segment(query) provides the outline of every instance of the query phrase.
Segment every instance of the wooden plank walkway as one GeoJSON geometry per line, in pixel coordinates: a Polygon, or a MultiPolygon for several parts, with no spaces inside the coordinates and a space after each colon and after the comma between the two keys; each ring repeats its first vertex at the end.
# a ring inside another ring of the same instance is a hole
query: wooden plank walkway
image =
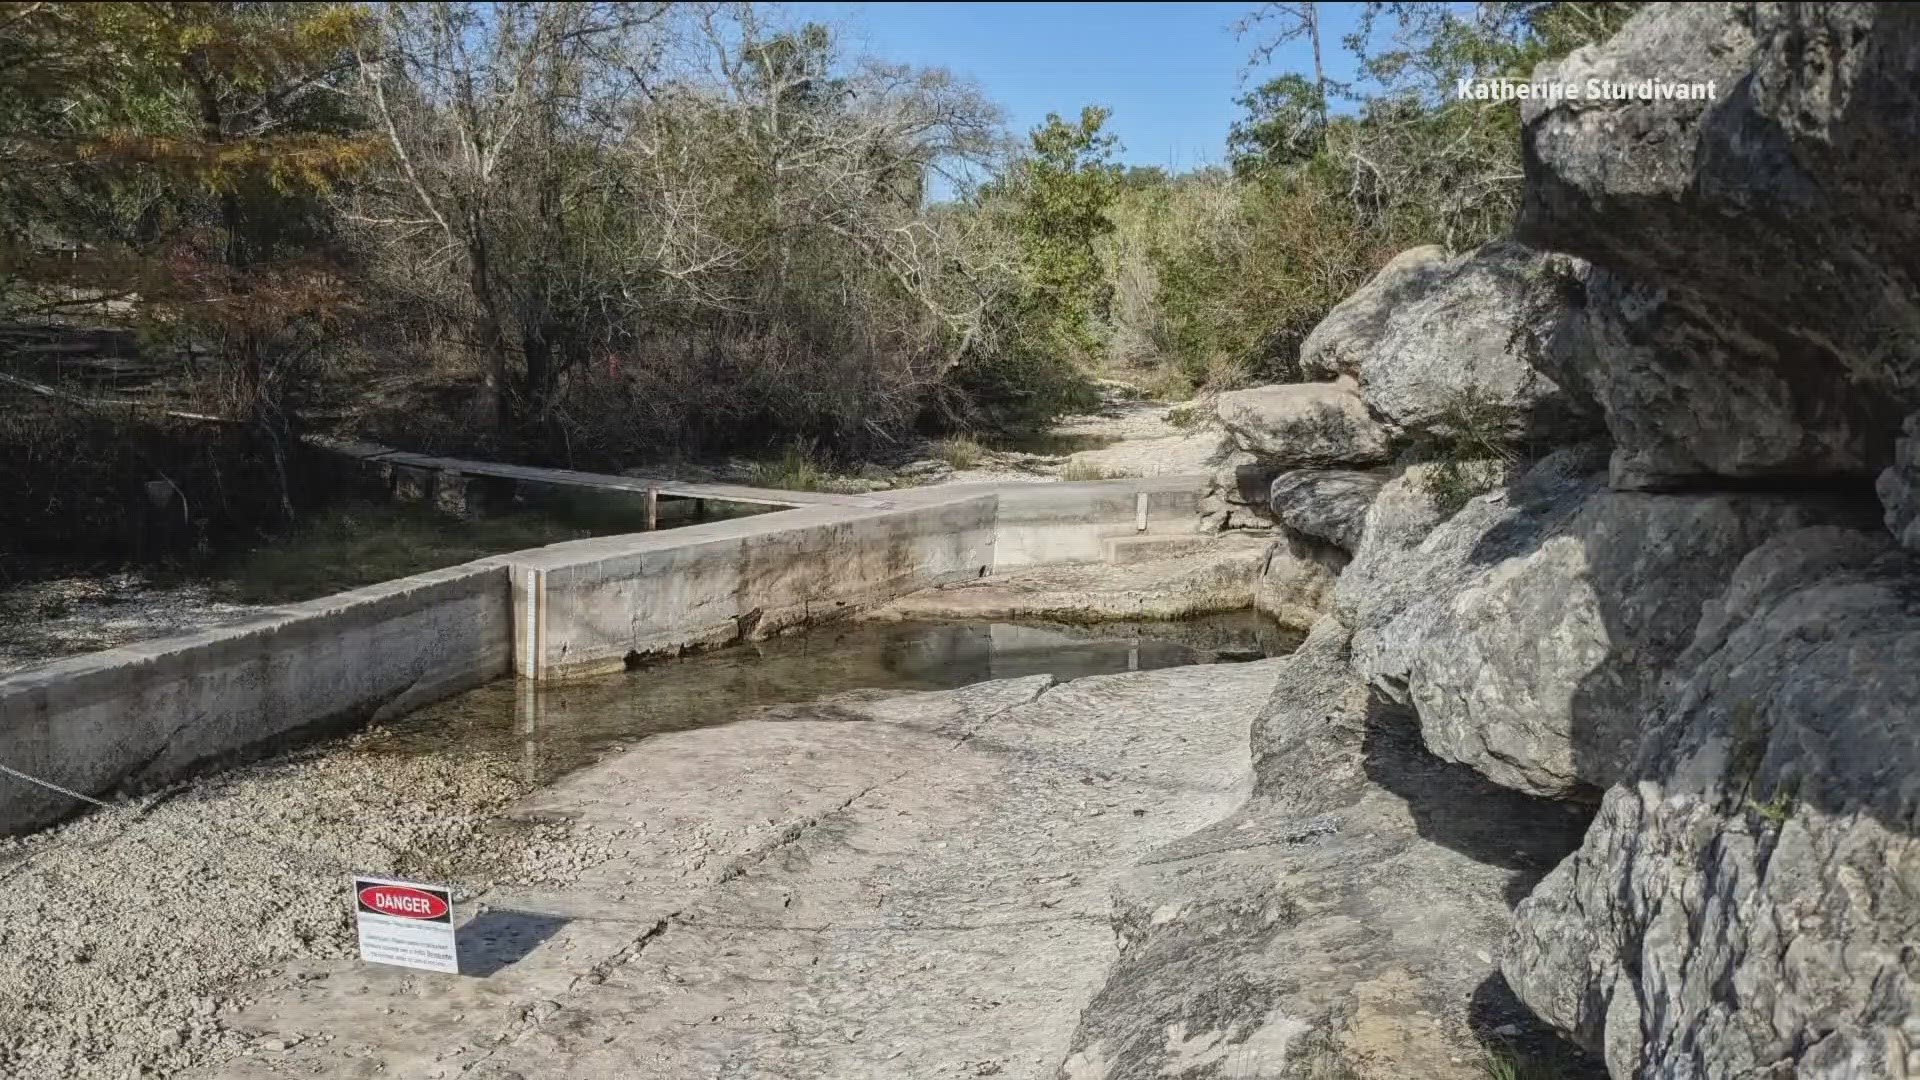
{"type": "Polygon", "coordinates": [[[502,478],[532,483],[623,491],[652,496],[791,507],[826,505],[874,509],[892,507],[892,501],[870,496],[762,488],[725,484],[701,483],[535,467],[432,456],[396,450],[375,444],[315,439],[317,446],[372,464],[388,464],[430,471],[502,478]]]}

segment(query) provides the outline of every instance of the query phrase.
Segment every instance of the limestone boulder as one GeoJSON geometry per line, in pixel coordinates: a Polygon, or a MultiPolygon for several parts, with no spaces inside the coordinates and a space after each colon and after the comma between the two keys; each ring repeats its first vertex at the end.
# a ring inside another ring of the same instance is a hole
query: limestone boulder
{"type": "Polygon", "coordinates": [[[1446,274],[1452,263],[1444,246],[1426,245],[1405,250],[1388,262],[1367,284],[1333,308],[1311,332],[1299,351],[1302,371],[1308,378],[1329,379],[1359,373],[1375,345],[1389,333],[1394,312],[1425,297],[1446,274]]]}
{"type": "Polygon", "coordinates": [[[1655,495],[1598,489],[1586,495],[1575,513],[1541,534],[1532,548],[1483,563],[1483,569],[1449,596],[1437,597],[1387,634],[1406,636],[1408,693],[1418,711],[1423,741],[1439,757],[1469,765],[1499,784],[1545,796],[1574,797],[1596,792],[1621,777],[1637,749],[1652,695],[1691,640],[1705,605],[1720,594],[1741,558],[1773,536],[1837,517],[1847,510],[1805,501],[1746,495],[1655,495]]]}
{"type": "Polygon", "coordinates": [[[1910,550],[1920,551],[1920,412],[1906,418],[1903,437],[1896,443],[1895,461],[1878,478],[1876,489],[1884,508],[1884,522],[1897,539],[1910,550]]]}
{"type": "Polygon", "coordinates": [[[1867,520],[1860,504],[1750,494],[1651,494],[1608,490],[1597,450],[1589,448],[1551,454],[1506,486],[1475,499],[1446,520],[1436,520],[1418,467],[1385,486],[1372,506],[1361,545],[1335,586],[1331,609],[1354,626],[1353,663],[1384,699],[1414,708],[1425,745],[1441,758],[1471,766],[1498,783],[1539,796],[1590,798],[1619,777],[1636,752],[1650,698],[1688,644],[1702,613],[1747,553],[1775,535],[1822,522],[1867,520]]]}
{"type": "Polygon", "coordinates": [[[1230,529],[1269,529],[1273,523],[1265,494],[1275,470],[1263,464],[1252,454],[1236,448],[1229,442],[1226,451],[1212,462],[1201,504],[1202,531],[1220,531],[1230,529]]]}
{"type": "Polygon", "coordinates": [[[1920,855],[1913,808],[1920,792],[1920,565],[1879,531],[1826,528],[1784,534],[1749,554],[1703,620],[1626,779],[1609,789],[1582,846],[1521,904],[1503,970],[1522,1001],[1605,1056],[1613,1077],[1887,1077],[1920,1075],[1920,1020],[1911,928],[1920,924],[1920,855]]]}
{"type": "Polygon", "coordinates": [[[1451,259],[1439,258],[1430,247],[1405,253],[1332,311],[1302,345],[1302,374],[1313,379],[1355,378],[1363,401],[1396,437],[1457,434],[1465,411],[1477,426],[1499,425],[1513,438],[1568,441],[1597,430],[1598,411],[1590,399],[1568,393],[1547,373],[1554,368],[1582,366],[1586,361],[1560,362],[1557,355],[1584,353],[1586,327],[1578,278],[1588,269],[1580,260],[1502,240],[1451,259]]]}
{"type": "Polygon", "coordinates": [[[1606,266],[1587,301],[1598,340],[1571,362],[1579,371],[1548,369],[1562,385],[1585,383],[1602,406],[1617,447],[1615,482],[1641,488],[1693,485],[1708,477],[1872,477],[1890,463],[1901,417],[1920,407],[1920,209],[1911,194],[1920,154],[1920,8],[1892,3],[1650,5],[1609,41],[1539,68],[1534,78],[1558,82],[1667,80],[1713,86],[1696,99],[1523,101],[1525,182],[1520,238],[1606,266]]]}
{"type": "Polygon", "coordinates": [[[1558,451],[1516,473],[1510,482],[1476,498],[1448,517],[1442,514],[1430,489],[1434,465],[1415,465],[1384,486],[1368,511],[1362,542],[1336,585],[1332,611],[1353,629],[1352,655],[1355,668],[1386,700],[1410,706],[1408,686],[1416,656],[1433,639],[1432,628],[1444,613],[1446,603],[1494,565],[1536,550],[1542,540],[1563,530],[1589,496],[1604,487],[1604,452],[1589,446],[1558,451]]]}
{"type": "Polygon", "coordinates": [[[1870,401],[1850,384],[1804,379],[1778,343],[1756,335],[1683,291],[1633,283],[1619,274],[1595,269],[1585,276],[1588,299],[1582,313],[1591,350],[1546,361],[1560,383],[1576,386],[1599,403],[1615,449],[1611,465],[1612,485],[1624,489],[1660,490],[1711,485],[1723,477],[1753,480],[1776,477],[1868,475],[1886,458],[1892,423],[1882,402],[1870,401]]]}
{"type": "Polygon", "coordinates": [[[1272,543],[1254,593],[1254,607],[1288,629],[1304,631],[1312,627],[1330,608],[1332,595],[1338,576],[1349,560],[1348,554],[1336,545],[1283,527],[1272,543]]]}
{"type": "Polygon", "coordinates": [[[1214,402],[1217,418],[1239,449],[1273,470],[1377,465],[1388,461],[1390,450],[1387,432],[1373,419],[1352,386],[1343,382],[1273,385],[1223,393],[1214,402]]]}
{"type": "Polygon", "coordinates": [[[1059,1076],[1081,1080],[1274,1077],[1483,1080],[1492,1048],[1518,1053],[1554,1076],[1587,1077],[1586,1066],[1514,1002],[1495,972],[1508,922],[1508,895],[1523,891],[1577,843],[1584,814],[1497,788],[1464,768],[1434,762],[1403,715],[1383,711],[1345,662],[1345,629],[1331,618],[1318,625],[1298,652],[1281,661],[1277,687],[1252,732],[1256,778],[1251,798],[1232,815],[1153,852],[1115,884],[1112,910],[1120,954],[1083,1014],[1059,1076]]]}
{"type": "Polygon", "coordinates": [[[1297,532],[1332,544],[1349,553],[1357,549],[1364,534],[1367,512],[1387,480],[1385,475],[1348,470],[1295,470],[1274,478],[1269,486],[1268,502],[1275,519],[1297,532]]]}

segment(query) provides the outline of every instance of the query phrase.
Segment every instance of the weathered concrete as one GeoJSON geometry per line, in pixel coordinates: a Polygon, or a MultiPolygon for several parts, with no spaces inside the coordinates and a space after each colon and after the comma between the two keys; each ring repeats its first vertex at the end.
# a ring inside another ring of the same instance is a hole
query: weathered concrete
{"type": "MultiPolygon", "coordinates": [[[[236,625],[70,658],[0,679],[0,763],[96,796],[147,788],[220,763],[235,761],[301,735],[401,713],[507,673],[511,636],[507,621],[507,569],[501,561],[485,560],[276,609],[270,615],[236,625]]],[[[9,778],[0,778],[0,832],[15,832],[56,820],[80,808],[73,799],[9,778]]]]}
{"type": "Polygon", "coordinates": [[[528,626],[528,596],[537,597],[533,639],[516,650],[515,671],[530,678],[618,669],[629,658],[759,636],[846,613],[927,586],[985,575],[992,569],[995,498],[989,494],[879,511],[808,508],[770,517],[738,519],[664,533],[626,535],[562,544],[514,556],[513,607],[516,627],[528,626]]]}
{"type": "Polygon", "coordinates": [[[1022,569],[1016,572],[954,582],[905,595],[871,612],[872,617],[902,619],[988,619],[1033,618],[1078,621],[1093,619],[1170,619],[1251,608],[1269,544],[1265,538],[1230,533],[1211,540],[1200,550],[1143,563],[1100,566],[1078,564],[1022,569]]]}
{"type": "MultiPolygon", "coordinates": [[[[994,521],[994,572],[1026,565],[1100,561],[1106,557],[1105,539],[1144,531],[1156,533],[1197,531],[1204,477],[1189,475],[1122,481],[996,485],[997,509],[994,521]],[[1144,521],[1141,516],[1141,496],[1145,496],[1144,521]]],[[[914,497],[940,493],[941,488],[926,492],[900,492],[900,502],[910,502],[914,497]]]]}
{"type": "MultiPolygon", "coordinates": [[[[1089,483],[955,485],[898,492],[887,507],[822,505],[665,531],[599,538],[509,554],[283,608],[234,626],[103,651],[0,678],[0,763],[95,796],[162,783],[216,763],[237,761],[305,732],[407,711],[512,670],[537,678],[618,668],[630,657],[755,637],[859,610],[932,585],[981,578],[1002,567],[1098,561],[1109,538],[1194,527],[1203,478],[1166,477],[1089,483]]],[[[75,810],[75,800],[0,777],[0,834],[36,827],[75,810]]]]}

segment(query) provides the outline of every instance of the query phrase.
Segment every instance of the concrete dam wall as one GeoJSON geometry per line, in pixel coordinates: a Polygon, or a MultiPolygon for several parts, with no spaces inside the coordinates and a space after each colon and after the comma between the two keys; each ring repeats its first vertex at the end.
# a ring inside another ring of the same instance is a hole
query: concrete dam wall
{"type": "MultiPolygon", "coordinates": [[[[755,637],[848,614],[915,590],[985,575],[1009,566],[1097,560],[1103,539],[1144,531],[1179,532],[1195,529],[1203,480],[1153,478],[1082,483],[952,485],[900,492],[888,508],[814,506],[657,532],[598,538],[506,554],[268,611],[249,622],[77,656],[0,678],[0,763],[94,798],[134,792],[260,755],[295,741],[399,715],[510,673],[539,680],[617,670],[631,659],[755,637]]],[[[65,794],[0,777],[0,835],[31,830],[71,814],[82,804],[65,794]]]]}

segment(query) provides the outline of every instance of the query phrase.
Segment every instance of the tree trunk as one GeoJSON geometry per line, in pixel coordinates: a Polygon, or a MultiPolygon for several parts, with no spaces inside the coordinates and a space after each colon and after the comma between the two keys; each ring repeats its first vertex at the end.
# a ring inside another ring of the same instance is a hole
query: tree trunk
{"type": "Polygon", "coordinates": [[[1316,89],[1318,96],[1319,119],[1324,133],[1328,119],[1327,86],[1322,61],[1320,26],[1318,18],[1317,3],[1307,0],[1302,5],[1303,17],[1312,48],[1316,89]]]}
{"type": "Polygon", "coordinates": [[[469,284],[476,307],[479,337],[488,354],[489,368],[488,382],[493,396],[494,421],[497,434],[504,434],[512,424],[513,412],[510,394],[508,352],[504,323],[500,315],[497,297],[492,283],[484,225],[479,214],[470,208],[467,212],[467,243],[469,258],[469,284]]]}

